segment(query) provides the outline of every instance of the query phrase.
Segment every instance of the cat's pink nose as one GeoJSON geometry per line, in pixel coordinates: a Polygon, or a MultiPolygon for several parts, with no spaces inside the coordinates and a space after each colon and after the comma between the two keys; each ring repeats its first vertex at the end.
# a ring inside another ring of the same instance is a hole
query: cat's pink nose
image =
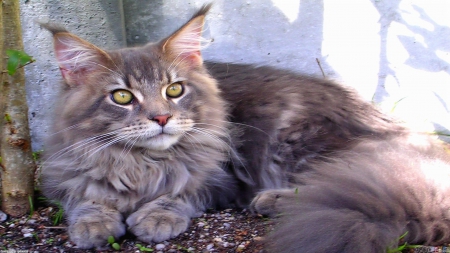
{"type": "Polygon", "coordinates": [[[150,119],[156,122],[161,126],[165,126],[166,125],[168,120],[171,116],[170,114],[167,114],[163,115],[159,115],[155,116],[152,118],[150,119]]]}

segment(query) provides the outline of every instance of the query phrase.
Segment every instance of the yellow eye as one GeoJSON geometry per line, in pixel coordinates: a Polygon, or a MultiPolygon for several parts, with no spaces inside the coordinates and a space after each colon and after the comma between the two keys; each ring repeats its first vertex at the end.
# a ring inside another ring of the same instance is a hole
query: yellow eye
{"type": "Polygon", "coordinates": [[[174,83],[170,85],[169,85],[166,90],[166,95],[171,98],[175,98],[180,97],[183,93],[183,85],[180,83],[174,83]]]}
{"type": "Polygon", "coordinates": [[[133,101],[134,97],[132,93],[126,90],[117,90],[112,92],[111,97],[114,102],[121,105],[125,105],[130,103],[133,101]]]}

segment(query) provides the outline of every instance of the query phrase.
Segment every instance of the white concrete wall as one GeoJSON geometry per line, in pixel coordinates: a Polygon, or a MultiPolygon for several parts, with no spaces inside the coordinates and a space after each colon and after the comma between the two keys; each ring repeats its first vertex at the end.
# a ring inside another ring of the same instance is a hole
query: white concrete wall
{"type": "MultiPolygon", "coordinates": [[[[450,1],[445,0],[257,0],[217,0],[207,20],[207,30],[205,36],[214,38],[214,42],[204,51],[204,57],[209,60],[266,64],[322,77],[318,60],[327,78],[335,79],[358,90],[366,100],[372,100],[387,111],[398,115],[420,129],[445,131],[450,128],[450,10],[450,1]]],[[[123,0],[127,44],[132,45],[159,40],[179,27],[207,0],[154,0],[123,0]]],[[[53,71],[51,82],[39,82],[38,87],[29,83],[30,114],[43,106],[46,112],[51,104],[50,98],[56,84],[52,81],[59,74],[53,71]]],[[[39,121],[43,124],[32,125],[32,134],[35,148],[41,147],[41,137],[47,134],[42,127],[49,119],[41,115],[30,116],[32,123],[39,121]]],[[[84,31],[79,35],[103,47],[105,41],[93,36],[102,25],[92,21],[84,31]]],[[[41,73],[44,79],[47,68],[57,69],[53,60],[50,64],[48,46],[42,56],[46,65],[35,64],[27,73],[41,73]]],[[[77,13],[53,7],[55,17],[77,17],[77,13]]],[[[86,19],[66,20],[68,27],[85,26],[86,19]]],[[[88,6],[97,1],[82,0],[69,4],[74,8],[88,6]]],[[[86,12],[86,17],[99,15],[103,11],[93,8],[86,12]]],[[[33,35],[29,35],[25,41],[32,54],[33,35]]],[[[117,26],[110,20],[104,20],[111,27],[117,26]]],[[[31,9],[22,11],[27,15],[31,9]]]]}
{"type": "Polygon", "coordinates": [[[53,21],[61,24],[71,31],[101,47],[108,48],[116,48],[125,46],[125,40],[123,22],[122,0],[81,0],[77,1],[69,0],[40,0],[36,1],[30,0],[21,1],[21,18],[25,51],[36,59],[35,63],[29,65],[25,68],[26,78],[27,97],[29,108],[29,121],[31,130],[32,144],[34,150],[41,150],[43,146],[43,138],[49,134],[49,128],[52,110],[57,90],[61,82],[60,72],[53,53],[53,41],[50,33],[40,27],[35,21],[53,21]]]}

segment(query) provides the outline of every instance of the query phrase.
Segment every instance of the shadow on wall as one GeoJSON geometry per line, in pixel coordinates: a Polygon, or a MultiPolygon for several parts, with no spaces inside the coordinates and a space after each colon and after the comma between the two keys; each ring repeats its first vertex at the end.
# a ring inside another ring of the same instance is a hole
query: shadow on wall
{"type": "Polygon", "coordinates": [[[448,74],[450,74],[450,63],[443,60],[436,53],[440,51],[450,52],[450,44],[448,40],[450,37],[450,27],[438,25],[422,8],[416,6],[412,6],[420,15],[421,19],[432,25],[432,29],[430,30],[423,27],[412,25],[405,21],[401,21],[407,28],[423,39],[423,43],[419,43],[415,37],[409,36],[398,36],[401,42],[410,55],[409,59],[404,63],[414,68],[425,70],[431,72],[435,72],[444,71],[448,74]],[[442,38],[446,38],[448,39],[442,42],[442,38]]]}
{"type": "MultiPolygon", "coordinates": [[[[276,6],[272,0],[262,0],[258,1],[215,1],[213,8],[208,16],[206,36],[211,35],[215,41],[204,51],[204,55],[207,60],[226,62],[236,62],[264,64],[295,70],[319,76],[323,76],[315,58],[321,59],[321,65],[327,75],[334,75],[334,71],[322,60],[321,51],[323,36],[323,0],[279,1],[285,6],[276,6]],[[288,10],[294,17],[285,15],[287,8],[297,8],[288,10]]],[[[144,0],[124,0],[124,8],[128,45],[137,45],[152,41],[158,40],[168,35],[184,23],[203,4],[211,1],[196,1],[182,2],[174,0],[161,0],[149,2],[144,0]]]]}
{"type": "Polygon", "coordinates": [[[379,24],[380,26],[379,36],[380,38],[380,54],[379,61],[378,82],[373,100],[377,103],[381,102],[389,96],[385,88],[386,77],[390,75],[395,78],[398,85],[399,83],[396,77],[395,72],[390,66],[388,58],[387,46],[388,38],[388,34],[391,23],[394,21],[400,20],[401,16],[398,12],[400,0],[391,0],[390,5],[382,4],[375,0],[371,0],[373,4],[377,10],[380,16],[379,24]]]}
{"type": "Polygon", "coordinates": [[[112,44],[117,48],[125,46],[123,22],[122,1],[120,0],[95,0],[88,4],[82,3],[80,0],[80,4],[70,4],[66,1],[55,0],[50,0],[47,4],[50,21],[61,24],[71,31],[83,38],[88,40],[96,45],[110,49],[112,44]],[[111,33],[115,38],[111,38],[111,33]],[[106,24],[106,29],[104,28],[106,24]]]}
{"type": "MultiPolygon", "coordinates": [[[[413,25],[404,20],[399,5],[402,0],[391,0],[391,5],[388,9],[385,4],[372,0],[372,2],[380,14],[380,46],[379,80],[376,92],[375,102],[381,102],[389,95],[386,91],[384,87],[387,75],[395,78],[399,86],[395,71],[390,67],[390,63],[387,57],[388,53],[387,50],[388,34],[390,26],[394,21],[405,26],[414,36],[400,35],[397,36],[403,47],[409,55],[408,59],[403,63],[415,69],[431,72],[438,72],[443,71],[450,75],[450,63],[440,58],[436,52],[450,52],[450,43],[446,40],[442,40],[442,38],[450,38],[450,27],[439,25],[426,13],[424,9],[416,5],[412,5],[412,9],[416,11],[421,20],[432,26],[431,29],[427,29],[422,26],[417,25],[413,25]],[[418,41],[418,38],[422,38],[422,41],[418,41]]],[[[436,97],[442,104],[448,112],[447,105],[443,99],[435,92],[436,97]]],[[[426,82],[420,85],[428,85],[426,82]]]]}

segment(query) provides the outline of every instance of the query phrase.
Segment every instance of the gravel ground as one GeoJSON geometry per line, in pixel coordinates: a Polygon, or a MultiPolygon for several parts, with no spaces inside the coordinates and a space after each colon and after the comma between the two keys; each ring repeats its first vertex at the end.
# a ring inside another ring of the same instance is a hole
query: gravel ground
{"type": "MultiPolygon", "coordinates": [[[[83,250],[78,248],[70,242],[65,223],[55,224],[54,219],[59,216],[57,207],[49,206],[38,207],[34,214],[18,218],[10,218],[2,221],[2,216],[0,211],[0,252],[16,253],[25,252],[29,253],[50,252],[72,252],[76,253],[87,252],[145,252],[162,253],[166,252],[177,253],[184,253],[188,252],[197,253],[215,252],[222,253],[240,252],[245,253],[272,253],[265,251],[261,243],[263,238],[274,226],[274,220],[252,215],[245,210],[241,211],[230,209],[219,211],[211,211],[206,213],[201,217],[193,219],[190,227],[186,232],[174,239],[158,243],[149,244],[140,242],[128,234],[111,245],[101,250],[83,250]],[[112,246],[119,247],[115,250],[112,246]]],[[[442,247],[420,247],[401,251],[405,253],[429,253],[433,252],[450,253],[450,246],[442,247]]]]}
{"type": "Polygon", "coordinates": [[[128,252],[184,252],[216,252],[220,253],[239,252],[261,253],[265,252],[260,242],[265,234],[273,228],[273,221],[260,217],[255,217],[244,210],[240,211],[229,209],[222,211],[213,211],[205,213],[202,217],[193,219],[191,225],[187,231],[173,240],[150,244],[139,242],[131,235],[127,235],[116,242],[120,249],[116,250],[111,246],[99,251],[78,249],[75,245],[70,242],[65,223],[54,225],[54,218],[57,217],[58,207],[38,207],[33,215],[14,219],[10,218],[0,223],[0,251],[5,250],[16,250],[16,252],[128,252]]]}

